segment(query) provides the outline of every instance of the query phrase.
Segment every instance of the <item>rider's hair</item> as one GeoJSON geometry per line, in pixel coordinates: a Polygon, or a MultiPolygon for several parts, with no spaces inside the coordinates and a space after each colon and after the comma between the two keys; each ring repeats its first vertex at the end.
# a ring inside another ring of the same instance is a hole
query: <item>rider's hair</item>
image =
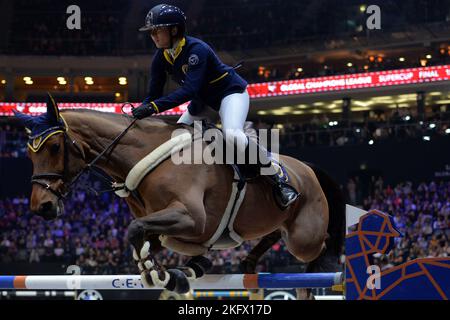
{"type": "Polygon", "coordinates": [[[175,25],[175,26],[171,26],[169,30],[172,34],[172,29],[175,27],[177,28],[177,33],[174,37],[178,39],[178,38],[180,39],[184,37],[186,33],[186,28],[182,25],[175,25]]]}

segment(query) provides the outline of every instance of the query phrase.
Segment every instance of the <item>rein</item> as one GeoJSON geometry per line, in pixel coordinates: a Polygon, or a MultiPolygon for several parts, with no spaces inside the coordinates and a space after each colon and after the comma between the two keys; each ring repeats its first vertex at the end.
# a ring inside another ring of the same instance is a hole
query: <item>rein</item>
{"type": "MultiPolygon", "coordinates": [[[[61,179],[64,183],[67,177],[69,157],[68,152],[69,146],[68,141],[69,137],[68,133],[64,130],[64,164],[63,173],[45,173],[33,175],[31,178],[31,183],[39,185],[53,194],[60,200],[64,199],[69,195],[72,190],[72,186],[86,173],[92,173],[101,178],[105,181],[112,185],[112,188],[107,190],[97,191],[95,189],[91,188],[97,195],[100,193],[114,191],[124,188],[114,186],[115,182],[108,177],[96,171],[94,166],[105,154],[113,148],[135,123],[138,119],[134,119],[108,146],[89,163],[82,168],[75,176],[65,189],[68,191],[62,193],[58,190],[53,189],[50,184],[42,181],[43,180],[61,179]]],[[[85,160],[84,153],[77,143],[75,139],[72,139],[72,144],[82,156],[83,160],[85,160]]],[[[127,103],[122,106],[122,113],[124,107],[130,103],[127,103]]]]}

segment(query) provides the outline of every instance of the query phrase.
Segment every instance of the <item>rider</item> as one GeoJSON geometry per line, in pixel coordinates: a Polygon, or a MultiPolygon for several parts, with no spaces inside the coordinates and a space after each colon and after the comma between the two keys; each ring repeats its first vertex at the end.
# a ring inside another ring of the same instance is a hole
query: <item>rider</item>
{"type": "MultiPolygon", "coordinates": [[[[134,118],[141,119],[162,112],[180,105],[186,102],[191,101],[187,109],[177,122],[190,125],[196,120],[200,120],[204,105],[208,105],[219,112],[226,141],[232,145],[237,141],[238,152],[246,152],[249,143],[254,143],[252,139],[248,139],[243,130],[249,108],[249,96],[246,88],[248,83],[235,72],[233,68],[221,62],[215,53],[205,42],[193,37],[186,36],[186,16],[180,9],[171,5],[161,4],[152,8],[148,13],[145,19],[145,25],[138,30],[149,32],[153,41],[158,49],[153,57],[148,95],[140,106],[132,110],[134,118]],[[163,96],[163,90],[167,77],[169,73],[181,87],[168,95],[163,96]]],[[[277,201],[281,207],[286,208],[297,199],[298,195],[295,189],[282,181],[277,174],[268,176],[274,188],[277,201]]],[[[259,152],[260,160],[256,166],[261,167],[261,163],[271,163],[270,159],[261,159],[261,157],[268,157],[267,152],[259,152]]]]}

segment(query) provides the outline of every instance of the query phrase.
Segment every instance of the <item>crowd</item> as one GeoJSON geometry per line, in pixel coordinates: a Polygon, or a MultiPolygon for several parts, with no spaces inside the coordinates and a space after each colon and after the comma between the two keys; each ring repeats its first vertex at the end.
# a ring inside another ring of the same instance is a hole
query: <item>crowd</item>
{"type": "Polygon", "coordinates": [[[358,121],[330,120],[326,114],[319,116],[313,116],[308,122],[294,123],[287,123],[283,124],[280,133],[281,139],[280,143],[282,147],[289,148],[304,147],[327,146],[337,146],[371,144],[387,141],[429,141],[436,138],[449,135],[450,131],[450,113],[435,112],[425,118],[418,117],[412,113],[407,109],[399,109],[399,111],[374,113],[376,112],[368,112],[363,121],[358,121]]]}
{"type": "MultiPolygon", "coordinates": [[[[381,177],[373,180],[369,196],[363,200],[362,207],[366,209],[375,208],[393,215],[396,226],[403,236],[395,240],[395,247],[389,256],[376,255],[375,257],[384,269],[393,265],[397,265],[417,258],[434,257],[450,257],[450,251],[449,239],[450,235],[450,181],[433,181],[416,185],[409,182],[400,183],[395,186],[385,186],[381,177]]],[[[356,179],[350,179],[347,185],[347,191],[352,202],[357,202],[359,185],[357,177],[356,179]]]]}

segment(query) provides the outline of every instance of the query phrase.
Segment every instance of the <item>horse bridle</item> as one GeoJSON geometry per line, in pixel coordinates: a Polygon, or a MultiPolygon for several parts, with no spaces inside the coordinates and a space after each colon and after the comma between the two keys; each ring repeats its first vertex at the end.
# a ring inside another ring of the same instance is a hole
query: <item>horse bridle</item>
{"type": "MultiPolygon", "coordinates": [[[[43,180],[56,180],[61,179],[64,183],[67,178],[68,164],[69,160],[68,153],[69,148],[68,139],[69,138],[68,134],[64,130],[64,152],[63,169],[63,173],[44,173],[36,174],[31,177],[31,184],[35,184],[39,185],[53,194],[60,200],[65,199],[70,192],[70,187],[75,184],[85,171],[86,166],[78,173],[70,183],[65,193],[62,193],[58,190],[52,188],[50,184],[42,181],[43,180]]],[[[72,145],[76,147],[77,150],[81,155],[84,161],[85,159],[84,153],[77,143],[76,140],[72,140],[72,145]]]]}
{"type": "MultiPolygon", "coordinates": [[[[58,190],[52,188],[50,184],[42,181],[43,180],[62,180],[63,184],[66,182],[68,171],[69,155],[68,157],[69,145],[68,140],[71,140],[73,145],[81,155],[83,160],[86,160],[84,153],[78,144],[75,139],[70,139],[66,127],[63,133],[64,135],[64,148],[63,173],[44,173],[36,174],[31,177],[31,184],[37,184],[55,195],[59,201],[65,199],[70,194],[72,187],[87,171],[96,172],[92,170],[98,160],[107,152],[116,145],[119,141],[135,123],[138,119],[134,119],[125,130],[120,133],[99,155],[89,163],[82,168],[75,176],[66,188],[66,192],[62,193],[58,190]]],[[[114,187],[110,191],[117,190],[114,187]]],[[[126,104],[122,106],[122,110],[126,104]]],[[[104,175],[102,179],[105,179],[104,175]]]]}

